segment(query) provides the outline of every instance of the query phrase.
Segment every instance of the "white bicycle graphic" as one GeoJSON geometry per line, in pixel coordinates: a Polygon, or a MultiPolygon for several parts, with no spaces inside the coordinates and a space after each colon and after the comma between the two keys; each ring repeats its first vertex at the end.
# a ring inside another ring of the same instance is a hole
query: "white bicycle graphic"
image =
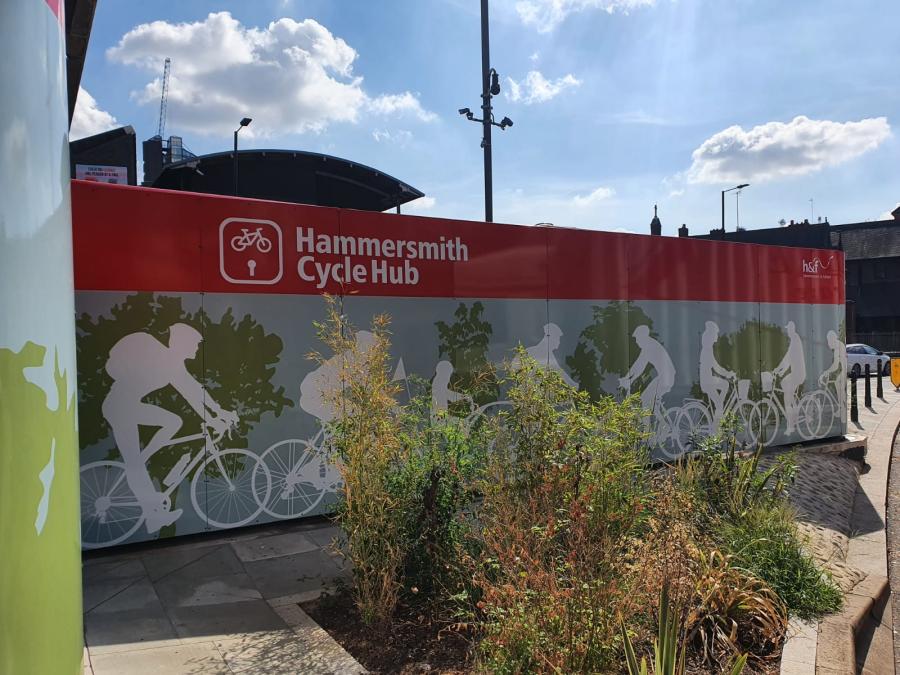
{"type": "MultiPolygon", "coordinates": [[[[764,446],[771,446],[777,437],[782,417],[786,417],[786,410],[782,399],[784,395],[783,388],[779,387],[781,378],[770,372],[762,372],[761,377],[762,389],[766,396],[755,404],[751,425],[757,432],[757,440],[764,446]]],[[[796,424],[797,432],[803,440],[810,440],[821,437],[832,426],[835,413],[840,414],[840,407],[835,396],[825,388],[804,394],[798,403],[796,424]]]]}
{"type": "Polygon", "coordinates": [[[341,486],[341,474],[335,458],[328,448],[328,438],[323,427],[314,438],[308,440],[298,439],[287,439],[274,443],[261,455],[252,475],[254,494],[261,494],[267,480],[271,479],[271,490],[266,493],[266,498],[262,503],[262,509],[273,518],[288,519],[310,514],[327,494],[335,492],[341,486]]]}
{"type": "MultiPolygon", "coordinates": [[[[697,438],[709,437],[718,430],[714,424],[714,415],[709,406],[701,400],[688,398],[677,412],[672,437],[681,452],[687,452],[693,449],[697,438]]],[[[741,428],[740,436],[752,446],[756,443],[758,436],[758,427],[754,425],[754,413],[756,404],[749,398],[750,380],[732,378],[723,408],[723,416],[729,413],[734,413],[741,428]]]]}
{"type": "MultiPolygon", "coordinates": [[[[225,529],[249,524],[259,516],[268,500],[272,485],[270,472],[258,456],[246,449],[218,449],[221,435],[213,435],[205,424],[201,432],[174,439],[163,448],[203,440],[203,450],[195,454],[189,452],[176,464],[163,481],[167,507],[172,493],[191,473],[190,495],[195,512],[212,527],[225,529]]],[[[81,493],[81,530],[83,548],[90,549],[113,545],[125,541],[135,533],[145,520],[144,509],[128,485],[125,464],[120,461],[98,461],[84,465],[80,471],[81,493]]]]}
{"type": "Polygon", "coordinates": [[[272,242],[262,232],[262,228],[258,227],[252,231],[248,228],[241,228],[241,235],[236,235],[231,239],[230,244],[233,250],[238,251],[243,251],[253,246],[261,253],[268,253],[272,248],[272,242]]]}
{"type": "MultiPolygon", "coordinates": [[[[330,439],[324,426],[312,439],[287,439],[274,443],[260,456],[252,477],[254,483],[253,494],[267,494],[262,506],[263,511],[271,517],[279,519],[290,519],[311,514],[321,503],[326,496],[339,490],[342,484],[339,460],[329,447],[330,439]],[[271,490],[265,490],[265,483],[271,476],[271,490]]],[[[469,431],[494,408],[506,407],[511,404],[506,401],[496,401],[476,407],[461,421],[469,431]]]]}
{"type": "MultiPolygon", "coordinates": [[[[660,448],[666,451],[666,446],[670,440],[676,442],[676,426],[677,416],[680,411],[680,407],[666,408],[659,397],[655,397],[653,407],[646,419],[646,429],[650,435],[648,440],[652,446],[660,448]]],[[[626,397],[631,395],[631,386],[620,387],[624,392],[626,397]]]]}

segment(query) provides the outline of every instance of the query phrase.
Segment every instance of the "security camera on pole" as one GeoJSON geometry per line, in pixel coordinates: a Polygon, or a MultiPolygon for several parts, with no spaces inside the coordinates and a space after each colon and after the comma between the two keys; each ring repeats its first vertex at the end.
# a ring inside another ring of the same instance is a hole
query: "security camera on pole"
{"type": "Polygon", "coordinates": [[[461,108],[458,112],[469,120],[483,123],[483,137],[481,145],[484,152],[485,212],[485,222],[493,222],[492,193],[492,165],[491,142],[491,126],[496,126],[503,130],[514,125],[508,117],[504,117],[499,123],[495,122],[492,112],[491,97],[499,94],[501,90],[497,71],[490,67],[489,38],[488,0],[481,0],[482,65],[483,103],[481,107],[483,118],[476,118],[470,108],[461,108]]]}

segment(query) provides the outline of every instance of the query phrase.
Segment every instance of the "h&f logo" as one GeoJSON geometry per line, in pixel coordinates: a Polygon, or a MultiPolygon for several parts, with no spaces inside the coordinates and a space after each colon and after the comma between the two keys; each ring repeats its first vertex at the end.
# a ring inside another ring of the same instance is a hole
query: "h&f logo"
{"type": "Polygon", "coordinates": [[[809,261],[802,259],[803,271],[804,274],[811,274],[818,275],[824,272],[830,268],[834,260],[833,255],[827,259],[827,262],[823,262],[817,257],[809,261]]]}

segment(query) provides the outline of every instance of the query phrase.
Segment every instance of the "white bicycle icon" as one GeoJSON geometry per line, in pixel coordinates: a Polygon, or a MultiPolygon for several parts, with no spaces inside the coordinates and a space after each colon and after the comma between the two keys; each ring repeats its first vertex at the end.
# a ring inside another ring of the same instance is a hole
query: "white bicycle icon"
{"type": "Polygon", "coordinates": [[[258,227],[252,231],[248,228],[241,228],[241,235],[236,235],[231,239],[230,244],[233,250],[238,251],[243,251],[253,246],[261,253],[268,253],[272,248],[272,242],[262,232],[262,227],[258,227]]]}
{"type": "MultiPolygon", "coordinates": [[[[208,424],[199,433],[173,439],[166,447],[203,440],[203,451],[196,454],[189,452],[178,462],[164,479],[166,504],[177,487],[193,472],[190,487],[191,502],[196,513],[212,527],[223,529],[249,524],[260,515],[273,487],[270,471],[256,454],[244,449],[218,449],[221,434],[213,435],[208,424]]],[[[120,461],[98,461],[84,465],[80,471],[81,495],[81,530],[83,548],[90,549],[119,544],[132,536],[145,521],[144,508],[129,487],[126,477],[126,465],[120,461]]]]}

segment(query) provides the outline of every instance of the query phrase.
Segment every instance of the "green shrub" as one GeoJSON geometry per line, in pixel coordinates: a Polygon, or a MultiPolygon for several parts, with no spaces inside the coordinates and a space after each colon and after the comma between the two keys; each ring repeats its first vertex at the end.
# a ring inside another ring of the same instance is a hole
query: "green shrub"
{"type": "Polygon", "coordinates": [[[632,538],[639,527],[652,489],[640,410],[633,399],[621,404],[608,397],[594,402],[585,394],[565,384],[557,373],[547,370],[520,350],[517,365],[508,375],[510,409],[492,419],[492,447],[479,488],[483,498],[478,511],[483,557],[472,560],[473,574],[480,595],[479,606],[483,632],[480,653],[485,670],[498,673],[543,672],[609,672],[621,658],[617,616],[633,614],[638,604],[632,592],[636,579],[629,557],[632,538]]]}
{"type": "Polygon", "coordinates": [[[723,521],[717,534],[724,548],[731,552],[735,562],[769,584],[785,604],[792,615],[808,619],[839,609],[842,602],[841,591],[804,551],[794,521],[794,513],[784,504],[759,506],[749,511],[739,520],[723,521]]]}
{"type": "Polygon", "coordinates": [[[352,561],[354,600],[366,624],[389,627],[399,602],[434,603],[466,590],[466,579],[460,563],[466,546],[476,540],[466,535],[472,526],[471,507],[475,475],[481,468],[483,441],[477,442],[480,432],[451,415],[432,416],[427,383],[411,383],[421,393],[402,406],[398,401],[399,387],[392,377],[388,317],[376,316],[370,329],[373,339],[363,348],[357,340],[357,332],[339,311],[336,300],[329,298],[326,321],[317,326],[321,341],[330,348],[331,355],[311,355],[315,360],[339,364],[341,389],[324,393],[341,415],[328,426],[330,442],[342,479],[335,519],[346,535],[343,553],[352,561]]]}

